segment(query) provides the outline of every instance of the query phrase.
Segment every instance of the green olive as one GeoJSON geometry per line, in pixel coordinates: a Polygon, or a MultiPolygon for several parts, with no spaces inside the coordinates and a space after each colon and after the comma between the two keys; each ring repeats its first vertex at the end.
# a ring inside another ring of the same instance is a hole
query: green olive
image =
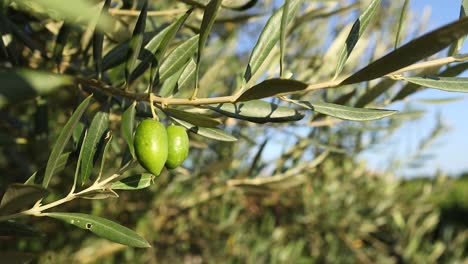
{"type": "Polygon", "coordinates": [[[135,153],[140,164],[151,173],[155,175],[159,175],[166,162],[168,155],[168,139],[165,127],[158,121],[150,119],[146,119],[141,122],[140,123],[136,130],[134,140],[135,153]]]}
{"type": "Polygon", "coordinates": [[[173,169],[181,165],[186,158],[188,154],[189,148],[189,141],[187,133],[184,127],[174,125],[170,125],[167,129],[168,145],[168,157],[165,166],[169,169],[173,169]]]}

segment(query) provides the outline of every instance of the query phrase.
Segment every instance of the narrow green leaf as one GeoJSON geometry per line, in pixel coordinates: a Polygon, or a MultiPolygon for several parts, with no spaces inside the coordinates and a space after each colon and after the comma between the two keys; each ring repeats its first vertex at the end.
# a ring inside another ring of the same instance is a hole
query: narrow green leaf
{"type": "Polygon", "coordinates": [[[280,32],[280,77],[283,77],[284,69],[284,57],[286,42],[286,37],[288,22],[289,8],[290,4],[290,0],[285,0],[283,6],[283,10],[281,19],[280,32]]]}
{"type": "Polygon", "coordinates": [[[439,51],[445,48],[453,42],[468,33],[468,17],[466,17],[457,21],[444,26],[426,34],[404,45],[365,67],[346,79],[341,84],[343,85],[366,81],[375,79],[410,65],[439,51]]]}
{"type": "MultiPolygon", "coordinates": [[[[234,2],[237,4],[224,3],[222,4],[223,8],[229,9],[237,11],[244,11],[251,8],[257,4],[258,0],[247,0],[249,1],[245,1],[245,3],[238,4],[237,1],[231,1],[230,2],[234,2]]],[[[229,1],[222,1],[225,2],[229,2],[229,1]]]]}
{"type": "Polygon", "coordinates": [[[263,152],[269,140],[269,138],[265,138],[265,139],[261,145],[259,147],[256,154],[253,159],[249,169],[247,173],[248,176],[253,176],[253,173],[257,167],[263,152]]]}
{"type": "Polygon", "coordinates": [[[165,28],[153,37],[149,41],[144,47],[140,61],[131,76],[133,80],[145,72],[151,64],[151,75],[153,82],[155,74],[158,74],[158,70],[163,56],[169,44],[175,36],[188,17],[192,13],[192,8],[183,15],[181,17],[165,28]]]}
{"type": "Polygon", "coordinates": [[[180,77],[177,83],[177,88],[174,94],[178,92],[179,91],[184,90],[195,87],[195,74],[196,64],[193,59],[191,59],[188,64],[185,68],[180,77]]]}
{"type": "Polygon", "coordinates": [[[54,48],[53,53],[53,57],[57,65],[61,65],[60,64],[62,60],[62,55],[64,48],[67,43],[69,34],[72,30],[73,29],[71,25],[67,23],[63,23],[63,24],[59,31],[56,39],[54,48]]]}
{"type": "MultiPolygon", "coordinates": [[[[437,73],[441,67],[429,68],[423,70],[417,73],[422,76],[426,75],[431,76],[436,75],[442,77],[452,77],[456,76],[460,74],[467,69],[468,64],[468,63],[463,63],[448,67],[444,70],[438,73],[437,73]]],[[[407,82],[391,100],[391,102],[402,100],[412,94],[425,89],[425,88],[413,83],[407,82]]]]}
{"type": "Polygon", "coordinates": [[[340,74],[344,66],[352,51],[373,17],[380,6],[381,0],[373,0],[369,5],[354,23],[343,47],[340,52],[337,66],[334,77],[335,78],[340,74]]]}
{"type": "Polygon", "coordinates": [[[44,178],[42,184],[43,187],[47,187],[52,177],[55,173],[57,169],[57,165],[60,157],[63,151],[73,132],[75,126],[76,126],[87,107],[90,102],[92,95],[90,95],[80,104],[65,125],[61,131],[56,141],[49,157],[49,158],[44,175],[44,178]]]}
{"type": "Polygon", "coordinates": [[[215,127],[221,124],[221,122],[215,119],[199,114],[192,113],[185,111],[180,110],[173,108],[168,108],[164,109],[164,113],[165,112],[171,116],[176,118],[190,123],[196,126],[205,127],[215,127]]]}
{"type": "MultiPolygon", "coordinates": [[[[80,167],[83,159],[83,155],[85,148],[83,148],[83,144],[80,149],[77,161],[77,165],[76,166],[74,178],[73,185],[73,189],[75,188],[78,181],[79,171],[80,173],[80,167]]],[[[85,142],[87,138],[88,134],[88,130],[85,130],[83,140],[83,142],[85,142]]]]}
{"type": "Polygon", "coordinates": [[[7,104],[18,103],[24,100],[31,99],[39,95],[46,95],[53,92],[59,88],[73,83],[73,78],[70,76],[56,74],[45,72],[22,69],[23,70],[9,71],[0,71],[0,80],[2,80],[2,85],[0,85],[0,108],[7,104]]]}
{"type": "Polygon", "coordinates": [[[237,138],[227,133],[220,129],[216,128],[211,128],[201,127],[195,126],[187,122],[171,117],[171,119],[192,132],[204,137],[216,140],[230,142],[237,141],[237,138]]]}
{"type": "Polygon", "coordinates": [[[111,188],[111,189],[116,190],[132,190],[143,189],[149,187],[154,180],[155,176],[151,174],[145,173],[142,174],[130,176],[120,181],[112,183],[111,188]]]}
{"type": "Polygon", "coordinates": [[[411,110],[413,111],[409,111],[401,112],[397,113],[389,117],[392,119],[400,120],[401,119],[408,119],[415,120],[421,118],[427,112],[423,111],[417,110],[411,110]]]}
{"type": "Polygon", "coordinates": [[[102,141],[106,133],[109,128],[109,114],[108,110],[97,112],[92,121],[90,126],[88,130],[87,136],[83,142],[83,145],[80,147],[84,150],[81,165],[81,169],[80,173],[81,179],[83,186],[91,174],[93,168],[95,155],[99,142],[102,141]]]}
{"type": "Polygon", "coordinates": [[[421,103],[436,104],[452,103],[453,102],[461,101],[465,99],[465,97],[460,96],[458,97],[441,98],[433,99],[417,99],[416,101],[421,103]]]}
{"type": "MultiPolygon", "coordinates": [[[[263,29],[255,46],[250,56],[248,65],[246,70],[244,74],[244,81],[248,82],[255,73],[259,70],[261,66],[268,56],[280,37],[281,19],[282,19],[283,7],[282,7],[277,10],[272,15],[263,29]]],[[[302,1],[303,0],[291,0],[289,7],[289,11],[287,17],[289,23],[294,17],[302,1]]]]}
{"type": "Polygon", "coordinates": [[[164,82],[160,89],[159,94],[160,96],[165,97],[169,97],[167,96],[173,95],[179,91],[176,89],[178,85],[179,80],[181,77],[184,71],[189,65],[190,61],[189,61],[182,67],[176,72],[167,78],[164,82]]]}
{"type": "Polygon", "coordinates": [[[88,230],[93,233],[99,236],[107,239],[114,242],[133,247],[147,248],[151,246],[146,240],[139,235],[133,231],[112,221],[96,216],[78,213],[47,213],[43,215],[53,218],[57,219],[76,226],[83,229],[88,230]]]}
{"type": "Polygon", "coordinates": [[[400,40],[400,36],[401,30],[402,29],[405,18],[407,12],[407,8],[409,3],[409,0],[404,0],[404,3],[400,13],[400,16],[397,30],[395,39],[395,43],[394,48],[397,49],[399,45],[400,40]]]}
{"type": "Polygon", "coordinates": [[[101,162],[98,177],[101,177],[103,171],[106,158],[109,150],[109,146],[111,146],[112,138],[113,138],[111,134],[109,133],[108,132],[108,136],[106,136],[104,144],[104,149],[103,147],[102,155],[100,155],[101,159],[101,162]]]}
{"type": "Polygon", "coordinates": [[[198,88],[198,79],[200,62],[203,52],[206,41],[213,25],[217,15],[222,2],[222,0],[210,0],[205,9],[202,21],[200,28],[200,35],[198,43],[198,50],[196,62],[196,76],[195,74],[196,82],[195,84],[198,88]]]}
{"type": "Polygon", "coordinates": [[[450,92],[461,92],[468,93],[468,78],[458,77],[440,77],[436,76],[432,77],[428,76],[426,77],[407,77],[403,79],[406,81],[423,86],[433,88],[450,92]]]}
{"type": "Polygon", "coordinates": [[[346,120],[359,121],[368,121],[380,119],[397,113],[397,111],[389,110],[378,109],[362,108],[357,108],[335,104],[322,102],[315,102],[297,101],[296,103],[304,108],[309,109],[315,112],[346,120]]]}
{"type": "Polygon", "coordinates": [[[283,93],[295,92],[303,90],[307,88],[308,84],[295,80],[289,79],[285,79],[276,78],[272,79],[268,79],[258,84],[253,86],[242,94],[240,96],[237,100],[238,102],[265,98],[269,97],[276,96],[283,93]]]}
{"type": "Polygon", "coordinates": [[[132,73],[135,68],[135,64],[139,56],[140,52],[143,42],[143,34],[146,26],[146,22],[147,12],[148,1],[144,1],[142,9],[135,26],[133,32],[126,58],[125,76],[127,84],[129,83],[130,74],[132,73]]]}
{"type": "Polygon", "coordinates": [[[227,103],[213,105],[209,105],[208,108],[219,113],[229,117],[245,120],[257,123],[276,122],[284,122],[297,121],[303,118],[305,116],[303,114],[292,108],[286,107],[260,100],[251,100],[253,101],[241,102],[235,104],[227,103]]]}
{"type": "MultiPolygon", "coordinates": [[[[450,56],[454,55],[458,53],[462,47],[467,37],[466,34],[463,36],[450,46],[449,53],[450,56]]],[[[461,6],[460,9],[460,13],[459,17],[460,19],[467,16],[468,14],[468,0],[462,0],[461,6]]]]}
{"type": "Polygon", "coordinates": [[[135,107],[137,102],[135,100],[125,111],[122,116],[121,127],[122,134],[127,143],[128,146],[131,154],[134,159],[135,159],[135,154],[133,142],[133,137],[135,118],[135,107]]]}
{"type": "Polygon", "coordinates": [[[178,46],[171,52],[163,62],[160,67],[159,72],[159,77],[160,83],[164,81],[172,75],[179,71],[190,59],[196,52],[199,35],[195,35],[178,46]]]}
{"type": "MultiPolygon", "coordinates": [[[[37,171],[32,174],[25,182],[24,184],[32,184],[39,183],[43,180],[45,171],[45,167],[42,167],[37,171]]],[[[61,154],[57,162],[55,172],[57,173],[61,171],[65,168],[69,161],[72,153],[71,152],[68,152],[61,154]]]]}
{"type": "Polygon", "coordinates": [[[39,200],[45,197],[49,192],[48,190],[38,185],[29,185],[16,183],[8,186],[8,187],[0,203],[0,215],[6,215],[19,212],[22,210],[28,209],[32,206],[39,200]]]}
{"type": "Polygon", "coordinates": [[[72,134],[72,139],[75,147],[78,148],[78,145],[82,142],[80,142],[82,139],[82,135],[86,128],[84,123],[83,122],[79,122],[75,127],[72,134]]]}
{"type": "Polygon", "coordinates": [[[96,200],[112,198],[118,198],[119,196],[114,191],[102,190],[98,190],[100,191],[96,191],[87,195],[79,195],[78,197],[82,198],[83,199],[96,200]]]}
{"type": "MultiPolygon", "coordinates": [[[[98,30],[95,30],[93,34],[93,59],[95,67],[96,75],[98,79],[102,79],[101,78],[103,72],[103,68],[102,55],[104,36],[104,33],[98,30]]],[[[98,19],[99,20],[103,13],[106,14],[108,10],[111,0],[105,0],[104,4],[98,19]]]]}
{"type": "MultiPolygon", "coordinates": [[[[131,39],[130,39],[123,42],[116,46],[112,49],[103,57],[102,61],[102,65],[103,71],[105,71],[115,67],[125,62],[126,60],[127,51],[129,50],[130,44],[131,39]]],[[[148,42],[154,37],[155,33],[153,32],[145,32],[143,35],[143,45],[147,45],[148,42]]],[[[140,54],[140,59],[147,56],[147,55],[143,50],[140,54]]]]}
{"type": "MultiPolygon", "coordinates": [[[[44,15],[52,18],[56,20],[64,20],[69,23],[84,25],[86,25],[96,17],[99,15],[99,11],[91,1],[74,1],[52,0],[36,0],[34,1],[14,1],[18,8],[36,14],[44,15]]],[[[112,20],[109,16],[105,16],[97,26],[101,30],[110,30],[112,25],[112,20]]]]}
{"type": "Polygon", "coordinates": [[[461,74],[467,70],[468,68],[468,62],[463,62],[465,63],[460,63],[455,65],[451,65],[447,67],[447,68],[437,75],[443,77],[455,77],[461,74]]]}

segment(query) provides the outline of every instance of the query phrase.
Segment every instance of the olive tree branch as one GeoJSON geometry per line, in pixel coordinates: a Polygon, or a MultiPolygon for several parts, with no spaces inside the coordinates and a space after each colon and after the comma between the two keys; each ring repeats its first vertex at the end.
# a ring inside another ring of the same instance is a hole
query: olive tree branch
{"type": "MultiPolygon", "coordinates": [[[[116,95],[138,101],[144,101],[156,103],[164,107],[171,105],[190,105],[197,106],[222,103],[235,103],[245,89],[241,89],[233,95],[216,97],[200,98],[184,98],[162,97],[151,94],[151,99],[147,93],[130,93],[97,80],[90,80],[79,78],[78,82],[111,95],[116,95]]],[[[448,64],[454,62],[462,62],[468,60],[468,54],[461,54],[463,55],[451,56],[413,64],[388,74],[382,77],[398,78],[398,75],[406,72],[415,70],[435,67],[448,64]]],[[[302,94],[317,90],[335,88],[340,87],[343,80],[345,80],[347,77],[336,80],[310,84],[303,90],[283,93],[278,94],[279,97],[295,94],[302,94]]]]}
{"type": "Polygon", "coordinates": [[[72,187],[72,191],[65,197],[55,201],[48,204],[42,205],[41,203],[37,203],[31,208],[27,210],[17,213],[9,215],[4,216],[0,216],[0,222],[16,218],[27,215],[38,216],[44,216],[43,210],[44,211],[84,196],[95,191],[108,190],[110,184],[113,182],[121,179],[123,173],[134,165],[136,161],[134,161],[123,167],[116,173],[108,177],[101,181],[99,179],[95,181],[92,185],[85,189],[79,192],[74,193],[74,187],[72,187]]]}

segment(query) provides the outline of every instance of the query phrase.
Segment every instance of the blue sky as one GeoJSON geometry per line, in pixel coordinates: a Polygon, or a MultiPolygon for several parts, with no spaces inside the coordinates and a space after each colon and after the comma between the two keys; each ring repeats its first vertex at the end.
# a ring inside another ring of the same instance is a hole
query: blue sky
{"type": "MultiPolygon", "coordinates": [[[[408,158],[416,149],[416,145],[430,133],[435,124],[435,116],[439,113],[442,115],[444,123],[450,127],[450,130],[437,139],[428,150],[423,153],[432,155],[432,158],[424,163],[420,168],[404,169],[395,170],[398,175],[404,177],[409,177],[421,175],[434,175],[438,169],[451,175],[455,175],[468,170],[468,156],[466,150],[468,150],[468,95],[459,93],[450,93],[429,89],[410,97],[413,99],[426,99],[456,97],[461,96],[465,99],[453,103],[433,105],[414,102],[411,105],[415,108],[426,110],[427,114],[422,119],[403,126],[396,134],[376,150],[367,152],[362,157],[368,161],[370,166],[377,170],[388,169],[389,160],[396,157],[403,161],[408,160],[408,158]]],[[[461,0],[412,0],[410,3],[410,10],[416,15],[421,14],[423,9],[426,7],[431,9],[431,16],[424,33],[434,29],[457,19],[459,15],[461,0]]],[[[466,42],[460,53],[468,53],[468,46],[466,42]]],[[[394,105],[390,108],[400,107],[402,105],[394,105]]]]}

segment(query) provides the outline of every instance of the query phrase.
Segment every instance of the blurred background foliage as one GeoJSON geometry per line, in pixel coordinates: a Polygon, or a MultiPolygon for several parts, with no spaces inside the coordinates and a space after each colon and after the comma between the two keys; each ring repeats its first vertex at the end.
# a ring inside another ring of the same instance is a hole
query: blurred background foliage
{"type": "MultiPolygon", "coordinates": [[[[45,218],[24,218],[20,222],[33,226],[35,231],[22,235],[0,235],[0,251],[31,253],[39,263],[226,263],[467,263],[468,176],[448,177],[441,172],[434,178],[398,179],[390,172],[371,172],[356,156],[364,150],[378,144],[404,123],[420,117],[423,112],[409,110],[380,121],[360,123],[339,120],[310,113],[301,121],[281,124],[256,124],[215,115],[223,124],[224,130],[240,139],[235,143],[216,141],[191,133],[191,152],[183,167],[162,173],[148,189],[118,192],[120,197],[101,200],[76,200],[61,206],[60,211],[89,213],[110,219],[133,229],[151,243],[151,249],[133,249],[101,239],[80,229],[45,218]]],[[[11,6],[2,10],[1,31],[10,33],[11,40],[0,57],[2,68],[17,66],[70,74],[93,75],[93,65],[86,23],[63,23],[62,18],[38,11],[11,6]]],[[[85,93],[77,89],[63,88],[52,95],[9,106],[0,110],[0,141],[1,195],[10,183],[26,181],[32,173],[46,164],[50,148],[70,114],[85,97],[85,93]]],[[[287,69],[296,79],[311,82],[333,78],[338,53],[354,18],[370,1],[307,1],[293,23],[285,57],[287,69]]],[[[199,97],[231,94],[237,86],[251,49],[267,18],[283,1],[259,1],[253,7],[241,12],[225,9],[219,14],[202,58],[199,97]]],[[[386,106],[422,89],[415,85],[405,85],[390,78],[302,95],[300,99],[315,98],[352,106],[386,106]]],[[[349,59],[343,71],[348,73],[392,49],[402,1],[382,1],[382,5],[349,59]]],[[[114,22],[106,28],[103,55],[130,38],[143,1],[124,0],[111,2],[110,14],[114,22]]],[[[83,130],[107,99],[96,96],[66,148],[72,157],[58,177],[53,178],[51,185],[54,192],[46,200],[53,201],[66,194],[72,181],[83,130]]],[[[111,105],[110,126],[114,139],[106,159],[105,174],[117,172],[126,156],[125,141],[120,133],[122,106],[117,102],[111,105]]],[[[149,11],[167,11],[157,15],[148,15],[146,32],[157,31],[185,12],[192,1],[150,1],[149,11]]],[[[198,31],[203,11],[196,9],[171,44],[170,50],[198,31]]],[[[416,37],[428,20],[409,13],[406,17],[402,39],[416,37]]],[[[110,66],[103,78],[115,84],[124,82],[124,64],[110,66]]],[[[277,76],[279,49],[274,49],[260,79],[277,76]]],[[[422,150],[445,129],[443,122],[439,122],[430,137],[420,145],[422,150]]],[[[145,75],[133,84],[136,91],[145,89],[149,77],[145,75]]],[[[183,97],[189,97],[192,91],[188,89],[178,92],[183,97]]],[[[143,168],[135,167],[127,173],[141,172],[143,168]]],[[[448,69],[443,67],[429,71],[438,72],[448,69]]]]}

